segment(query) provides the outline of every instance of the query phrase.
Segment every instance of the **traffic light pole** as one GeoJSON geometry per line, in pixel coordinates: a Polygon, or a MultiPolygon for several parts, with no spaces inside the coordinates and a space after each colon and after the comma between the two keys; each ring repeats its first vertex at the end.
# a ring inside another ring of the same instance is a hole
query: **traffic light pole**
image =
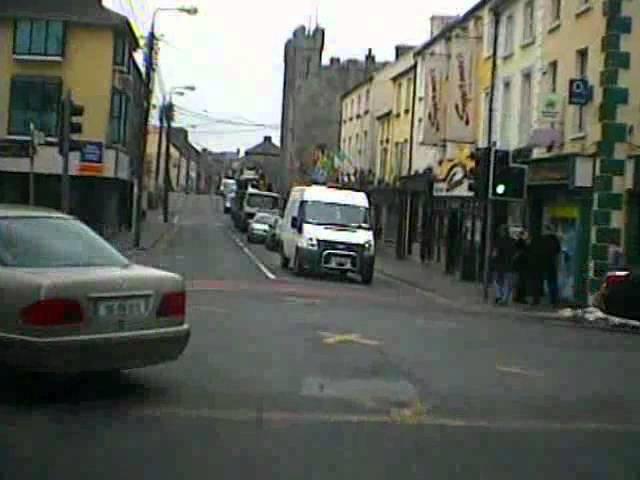
{"type": "Polygon", "coordinates": [[[164,181],[163,204],[163,219],[164,223],[169,223],[169,197],[171,180],[170,179],[171,139],[172,117],[172,106],[169,102],[166,106],[165,114],[166,112],[166,129],[165,150],[164,181]]]}
{"type": "Polygon", "coordinates": [[[490,261],[493,248],[492,242],[493,238],[494,207],[492,198],[492,187],[495,164],[496,146],[493,140],[494,119],[493,110],[495,98],[495,90],[497,62],[500,19],[500,12],[493,11],[494,18],[491,75],[491,82],[489,96],[487,139],[487,144],[489,147],[489,174],[487,184],[484,231],[483,295],[485,301],[489,301],[489,288],[491,277],[490,261]]]}

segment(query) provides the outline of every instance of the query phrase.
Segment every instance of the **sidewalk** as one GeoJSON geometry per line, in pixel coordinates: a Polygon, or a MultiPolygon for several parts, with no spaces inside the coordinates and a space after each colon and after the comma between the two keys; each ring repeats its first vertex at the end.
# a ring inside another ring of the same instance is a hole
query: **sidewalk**
{"type": "Polygon", "coordinates": [[[106,239],[121,252],[127,256],[132,256],[137,252],[151,250],[177,226],[176,220],[182,210],[187,195],[180,193],[171,193],[169,223],[164,223],[163,219],[162,208],[147,211],[147,215],[141,224],[141,228],[140,249],[134,249],[134,231],[123,231],[106,239]]]}
{"type": "Polygon", "coordinates": [[[560,318],[559,313],[550,306],[535,306],[513,304],[508,306],[495,306],[493,302],[493,291],[490,292],[490,301],[486,303],[483,297],[483,285],[479,282],[469,282],[460,280],[457,276],[444,274],[442,265],[433,263],[422,263],[410,257],[399,261],[395,256],[394,252],[388,249],[382,249],[377,251],[376,260],[376,272],[394,280],[411,286],[419,290],[435,302],[455,308],[470,313],[487,313],[491,312],[523,314],[548,319],[560,318]]]}

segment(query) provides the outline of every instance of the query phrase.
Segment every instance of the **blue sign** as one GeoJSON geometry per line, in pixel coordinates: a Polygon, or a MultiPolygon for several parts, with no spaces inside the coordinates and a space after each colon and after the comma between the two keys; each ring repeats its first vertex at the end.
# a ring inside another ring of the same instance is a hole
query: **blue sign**
{"type": "Polygon", "coordinates": [[[80,161],[84,163],[103,164],[103,144],[99,142],[87,142],[82,145],[80,152],[80,161]]]}
{"type": "Polygon", "coordinates": [[[569,80],[569,104],[583,106],[588,104],[592,99],[592,87],[587,79],[581,78],[577,78],[569,80]]]}

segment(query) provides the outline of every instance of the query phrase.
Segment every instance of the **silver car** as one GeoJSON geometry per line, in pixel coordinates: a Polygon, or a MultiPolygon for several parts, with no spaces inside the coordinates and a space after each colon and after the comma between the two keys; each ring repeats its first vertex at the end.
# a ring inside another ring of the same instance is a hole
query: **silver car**
{"type": "Polygon", "coordinates": [[[87,226],[72,217],[50,210],[12,205],[0,205],[0,363],[24,370],[61,373],[119,370],[143,367],[177,359],[185,349],[190,336],[190,328],[186,321],[186,296],[184,280],[175,274],[133,264],[87,226]]]}

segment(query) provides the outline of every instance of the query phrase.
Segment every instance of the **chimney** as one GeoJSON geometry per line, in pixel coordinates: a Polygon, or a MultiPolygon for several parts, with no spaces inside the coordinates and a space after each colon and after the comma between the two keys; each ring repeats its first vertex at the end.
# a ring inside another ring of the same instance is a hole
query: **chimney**
{"type": "Polygon", "coordinates": [[[396,45],[395,50],[395,60],[398,60],[401,56],[410,51],[414,48],[413,46],[404,44],[400,44],[402,45],[396,45]]]}
{"type": "Polygon", "coordinates": [[[456,16],[435,15],[430,18],[430,37],[432,38],[443,30],[446,26],[455,21],[460,17],[456,16]]]}
{"type": "Polygon", "coordinates": [[[375,56],[372,52],[372,48],[369,48],[367,53],[365,57],[365,65],[368,67],[375,65],[376,61],[376,57],[375,56]]]}
{"type": "Polygon", "coordinates": [[[264,143],[272,143],[272,137],[270,136],[265,136],[263,140],[264,143]]]}
{"type": "Polygon", "coordinates": [[[340,58],[338,57],[331,57],[330,60],[330,66],[335,66],[340,64],[340,58]]]}

